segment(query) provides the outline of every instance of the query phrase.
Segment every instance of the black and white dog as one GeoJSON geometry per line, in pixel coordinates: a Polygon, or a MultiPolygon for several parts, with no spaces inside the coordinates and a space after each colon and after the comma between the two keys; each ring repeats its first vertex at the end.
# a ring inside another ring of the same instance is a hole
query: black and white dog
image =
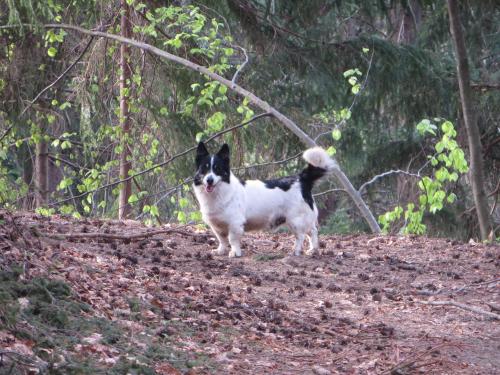
{"type": "Polygon", "coordinates": [[[317,222],[318,211],[311,192],[314,182],[337,166],[324,149],[317,147],[306,150],[302,156],[309,165],[297,175],[271,180],[253,180],[241,181],[230,171],[230,153],[228,144],[224,144],[216,154],[210,155],[202,141],[197,147],[196,164],[197,171],[194,180],[194,190],[200,205],[203,219],[212,229],[219,241],[218,249],[213,252],[222,256],[230,246],[229,257],[241,257],[240,241],[244,231],[271,229],[287,224],[296,237],[294,252],[296,256],[300,256],[305,236],[308,235],[310,246],[308,254],[312,255],[319,248],[317,222]]]}

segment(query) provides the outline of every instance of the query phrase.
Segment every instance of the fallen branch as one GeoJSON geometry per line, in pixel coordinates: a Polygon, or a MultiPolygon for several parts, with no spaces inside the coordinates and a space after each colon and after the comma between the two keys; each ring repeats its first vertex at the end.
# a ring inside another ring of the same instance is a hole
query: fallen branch
{"type": "Polygon", "coordinates": [[[493,311],[500,312],[500,305],[498,305],[491,303],[486,303],[491,309],[493,311]]]}
{"type": "Polygon", "coordinates": [[[467,305],[462,303],[451,301],[416,301],[418,302],[427,305],[434,305],[441,306],[445,305],[452,306],[473,312],[479,314],[481,314],[493,319],[500,320],[500,315],[492,312],[489,312],[480,308],[472,306],[467,305]]]}
{"type": "Polygon", "coordinates": [[[154,236],[159,234],[172,233],[183,234],[181,235],[196,237],[201,237],[205,238],[208,236],[205,234],[188,232],[173,228],[167,228],[158,230],[132,234],[127,235],[123,235],[112,233],[103,233],[99,232],[81,233],[55,234],[45,234],[43,235],[50,238],[61,239],[74,239],[83,238],[98,239],[121,240],[128,241],[141,239],[154,236]]]}

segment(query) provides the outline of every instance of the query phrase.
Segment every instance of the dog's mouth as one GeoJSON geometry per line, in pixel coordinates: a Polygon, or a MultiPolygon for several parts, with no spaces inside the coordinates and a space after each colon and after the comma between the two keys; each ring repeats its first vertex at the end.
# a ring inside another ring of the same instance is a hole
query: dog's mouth
{"type": "Polygon", "coordinates": [[[214,191],[215,187],[215,185],[207,185],[206,184],[205,189],[207,193],[212,193],[214,191]]]}

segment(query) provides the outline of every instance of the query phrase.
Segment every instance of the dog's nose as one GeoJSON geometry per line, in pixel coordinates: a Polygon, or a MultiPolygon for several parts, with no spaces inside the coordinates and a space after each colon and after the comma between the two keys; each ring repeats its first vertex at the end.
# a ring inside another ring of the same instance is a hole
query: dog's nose
{"type": "Polygon", "coordinates": [[[209,176],[211,177],[206,178],[208,179],[206,180],[208,185],[212,185],[214,181],[213,177],[209,176]]]}

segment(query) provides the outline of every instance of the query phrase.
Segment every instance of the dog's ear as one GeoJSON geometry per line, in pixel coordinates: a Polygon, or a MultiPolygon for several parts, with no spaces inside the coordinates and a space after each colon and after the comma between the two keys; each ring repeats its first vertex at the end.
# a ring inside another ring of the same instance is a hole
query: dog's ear
{"type": "Polygon", "coordinates": [[[230,151],[228,144],[223,144],[221,148],[217,154],[217,155],[223,159],[229,159],[230,151]]]}
{"type": "Polygon", "coordinates": [[[197,147],[196,160],[196,166],[199,167],[199,166],[205,157],[209,155],[209,153],[204,143],[200,141],[197,147]]]}

